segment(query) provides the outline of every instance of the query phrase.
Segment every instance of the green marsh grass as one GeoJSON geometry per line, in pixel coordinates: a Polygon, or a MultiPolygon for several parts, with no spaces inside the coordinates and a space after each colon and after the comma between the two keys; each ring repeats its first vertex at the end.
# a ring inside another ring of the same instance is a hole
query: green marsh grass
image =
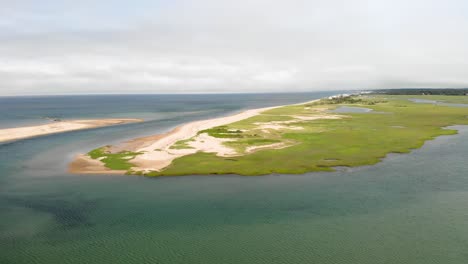
{"type": "Polygon", "coordinates": [[[98,159],[103,162],[106,167],[115,170],[130,170],[134,165],[129,162],[133,158],[142,153],[128,151],[124,151],[117,153],[111,153],[107,151],[107,147],[103,147],[92,150],[87,154],[93,159],[98,159]]]}
{"type": "MultiPolygon", "coordinates": [[[[438,136],[456,134],[456,130],[446,129],[447,126],[468,124],[468,108],[412,103],[407,98],[419,98],[415,96],[398,96],[383,95],[379,96],[364,97],[338,104],[315,104],[287,106],[266,111],[261,115],[207,131],[211,135],[217,137],[225,137],[233,135],[232,139],[242,135],[237,142],[227,142],[226,144],[236,149],[244,149],[249,143],[258,144],[272,144],[269,142],[297,142],[293,145],[282,149],[267,149],[236,157],[219,157],[214,154],[200,152],[176,159],[170,166],[159,172],[150,172],[148,176],[214,174],[262,175],[275,173],[288,174],[297,174],[315,171],[332,171],[334,167],[341,166],[351,167],[375,164],[389,153],[408,153],[413,149],[420,148],[425,142],[438,136]],[[343,113],[347,118],[337,119],[320,119],[293,124],[303,126],[303,130],[286,130],[269,134],[255,131],[256,122],[284,121],[293,119],[287,115],[303,115],[312,112],[314,107],[333,109],[340,105],[354,105],[374,109],[368,113],[343,113]],[[247,129],[252,131],[237,134],[226,132],[240,130],[247,129]]],[[[462,103],[466,97],[454,100],[455,96],[438,96],[434,99],[424,95],[424,99],[462,103]]]]}

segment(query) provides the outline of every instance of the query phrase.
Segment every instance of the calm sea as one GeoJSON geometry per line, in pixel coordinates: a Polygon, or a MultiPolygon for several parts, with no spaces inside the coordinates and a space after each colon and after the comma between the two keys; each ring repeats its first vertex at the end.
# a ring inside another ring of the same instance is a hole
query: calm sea
{"type": "Polygon", "coordinates": [[[391,155],[380,164],[330,173],[313,173],[302,175],[274,175],[262,177],[220,176],[196,176],[149,178],[133,176],[91,175],[82,176],[66,174],[66,165],[75,154],[103,145],[166,131],[184,122],[224,115],[251,108],[301,102],[333,94],[325,93],[233,95],[169,95],[30,97],[0,98],[0,128],[20,126],[48,122],[45,118],[62,118],[66,119],[126,117],[143,118],[147,122],[42,137],[0,145],[0,264],[65,263],[185,263],[215,264],[236,263],[261,264],[287,263],[356,264],[395,263],[429,264],[434,263],[468,263],[468,127],[458,127],[460,134],[453,136],[443,136],[427,143],[423,148],[404,155],[391,155]]]}

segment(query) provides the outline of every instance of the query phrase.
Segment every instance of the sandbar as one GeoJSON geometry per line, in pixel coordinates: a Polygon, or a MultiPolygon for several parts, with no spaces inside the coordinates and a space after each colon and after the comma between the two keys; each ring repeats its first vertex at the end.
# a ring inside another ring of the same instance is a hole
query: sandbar
{"type": "Polygon", "coordinates": [[[29,138],[47,135],[72,131],[96,128],[100,127],[116,125],[129,123],[136,122],[141,122],[144,120],[138,119],[91,119],[87,120],[64,120],[42,125],[0,129],[0,143],[3,142],[14,141],[29,138]]]}

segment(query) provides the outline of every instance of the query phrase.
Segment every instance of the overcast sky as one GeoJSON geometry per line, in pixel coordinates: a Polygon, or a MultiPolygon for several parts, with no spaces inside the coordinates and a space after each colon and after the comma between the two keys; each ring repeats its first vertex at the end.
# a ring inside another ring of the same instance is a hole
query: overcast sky
{"type": "Polygon", "coordinates": [[[98,0],[0,0],[0,95],[110,93],[181,93],[204,92],[277,92],[412,87],[468,87],[468,0],[290,0],[286,1],[264,0],[98,0]]]}

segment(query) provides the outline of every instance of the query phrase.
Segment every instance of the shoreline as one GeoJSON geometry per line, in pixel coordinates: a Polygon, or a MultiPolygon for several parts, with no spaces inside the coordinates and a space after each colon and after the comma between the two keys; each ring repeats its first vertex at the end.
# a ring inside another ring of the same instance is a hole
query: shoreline
{"type": "MultiPolygon", "coordinates": [[[[165,133],[137,138],[109,147],[109,151],[116,153],[124,150],[138,152],[146,152],[132,159],[131,163],[144,171],[159,171],[170,165],[174,159],[187,155],[195,153],[194,151],[180,151],[169,148],[180,140],[185,140],[194,137],[200,131],[241,121],[258,115],[265,111],[281,107],[306,104],[315,102],[322,99],[313,100],[294,104],[258,108],[246,110],[239,113],[226,116],[209,119],[194,121],[180,125],[165,133]]],[[[92,159],[86,154],[78,154],[68,166],[68,172],[74,174],[125,174],[125,171],[117,171],[106,168],[102,162],[92,159]]]]}
{"type": "Polygon", "coordinates": [[[142,119],[117,119],[95,119],[73,120],[66,120],[54,122],[48,124],[33,126],[16,127],[12,128],[0,129],[0,143],[10,142],[53,134],[63,133],[73,131],[83,130],[96,128],[117,125],[138,122],[142,122],[142,119]]]}

